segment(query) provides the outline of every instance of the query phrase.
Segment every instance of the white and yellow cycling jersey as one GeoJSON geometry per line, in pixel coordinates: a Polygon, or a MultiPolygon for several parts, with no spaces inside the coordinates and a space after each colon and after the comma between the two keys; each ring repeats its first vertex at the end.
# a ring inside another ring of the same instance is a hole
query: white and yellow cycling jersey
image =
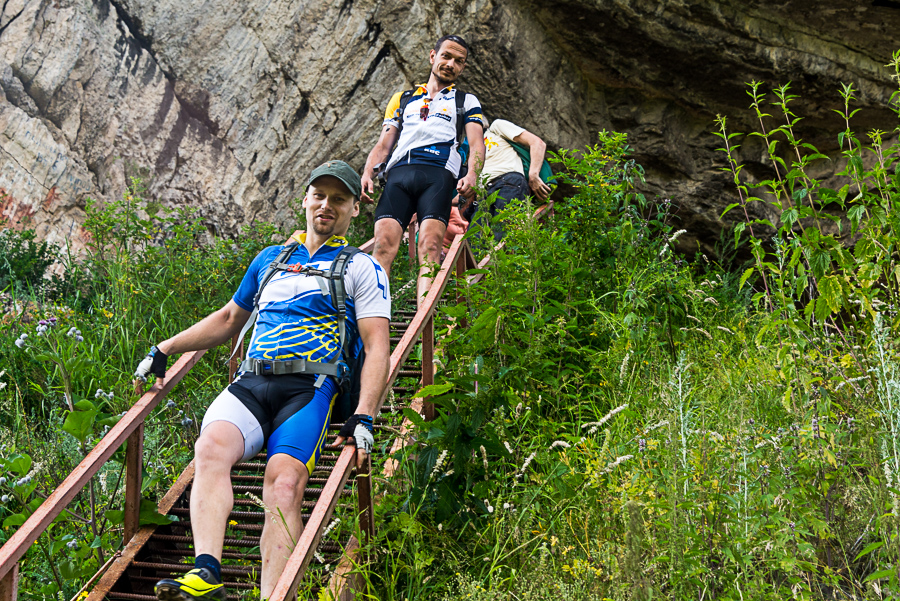
{"type": "MultiPolygon", "coordinates": [[[[404,113],[400,116],[400,101],[402,92],[398,92],[391,99],[385,111],[384,125],[399,128],[401,121],[403,125],[397,145],[389,159],[387,169],[403,164],[422,164],[439,166],[448,169],[456,178],[460,174],[461,158],[458,152],[456,102],[457,90],[453,84],[443,89],[432,98],[428,97],[425,83],[417,87],[406,107],[404,113]]],[[[483,123],[482,109],[478,100],[473,94],[466,94],[464,119],[466,123],[483,123]]]]}

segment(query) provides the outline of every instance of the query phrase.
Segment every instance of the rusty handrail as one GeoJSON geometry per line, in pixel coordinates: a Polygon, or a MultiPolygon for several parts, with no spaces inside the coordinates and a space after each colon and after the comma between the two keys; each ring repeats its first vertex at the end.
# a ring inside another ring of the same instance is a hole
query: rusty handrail
{"type": "Polygon", "coordinates": [[[0,578],[5,578],[28,549],[115,452],[143,423],[147,416],[207,351],[201,350],[184,354],[166,374],[164,379],[156,381],[153,387],[140,398],[64,480],[0,549],[0,578]]]}

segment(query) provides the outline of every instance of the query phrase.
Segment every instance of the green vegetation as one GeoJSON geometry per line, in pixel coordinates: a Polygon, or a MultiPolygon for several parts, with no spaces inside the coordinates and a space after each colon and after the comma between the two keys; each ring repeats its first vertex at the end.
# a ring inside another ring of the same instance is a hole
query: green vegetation
{"type": "MultiPolygon", "coordinates": [[[[755,201],[775,206],[777,222],[747,220],[735,230],[735,244],[749,244],[753,261],[735,274],[700,253],[689,262],[670,251],[679,233],[666,200],[649,201],[633,189],[642,172],[629,160],[624,135],[601,132],[599,143],[580,154],[562,153],[557,165],[578,191],[543,226],[531,220],[532,205],[514,205],[506,212],[507,242],[482,282],[468,292],[468,304],[444,308],[438,382],[427,390],[441,411],[431,424],[406,413],[417,425],[419,442],[406,450],[402,465],[409,487],[388,488],[371,566],[361,569],[371,599],[880,599],[898,596],[900,373],[896,346],[899,267],[897,213],[900,200],[900,148],[885,132],[869,132],[865,144],[853,129],[853,87],[841,91],[846,130],[838,132],[842,187],[828,190],[812,175],[816,162],[831,160],[797,138],[788,85],[766,94],[756,82],[749,87],[754,112],[772,164],[771,180],[752,182],[742,174],[735,150],[743,138],[719,124],[736,190],[736,211],[755,201]]],[[[891,105],[900,112],[900,92],[891,105]]]]}
{"type": "MultiPolygon", "coordinates": [[[[717,121],[742,223],[734,232],[734,246],[747,245],[751,261],[735,271],[715,257],[677,255],[671,248],[681,234],[669,202],[640,195],[641,168],[629,158],[625,135],[603,132],[595,146],[557,156],[557,169],[576,192],[543,223],[534,221],[530,203],[512,203],[505,213],[507,241],[463,303],[440,311],[437,384],[423,390],[439,407],[438,419],[427,424],[409,410],[419,441],[400,452],[400,478],[379,481],[377,533],[361,572],[368,599],[880,599],[900,596],[898,538],[900,523],[900,361],[897,346],[900,263],[896,208],[900,202],[900,149],[893,134],[853,132],[853,87],[836,96],[847,127],[838,132],[843,185],[827,189],[814,175],[817,162],[831,160],[795,136],[798,122],[788,85],[768,93],[756,82],[750,86],[751,107],[772,166],[770,178],[753,182],[743,174],[738,151],[744,137],[717,121]],[[777,220],[752,220],[747,205],[769,202],[777,220]]],[[[136,180],[121,202],[88,205],[89,248],[80,259],[38,243],[29,232],[3,232],[4,313],[0,322],[0,446],[0,542],[7,539],[133,401],[130,373],[149,346],[225,303],[256,251],[285,237],[268,226],[249,227],[236,242],[214,238],[188,212],[165,212],[145,199],[136,180]],[[60,267],[47,278],[51,255],[60,267]]],[[[120,544],[122,456],[115,457],[30,552],[23,565],[27,597],[72,596],[120,544]]],[[[226,381],[224,347],[198,365],[147,422],[144,496],[157,499],[185,465],[204,409],[226,381]]],[[[364,219],[351,241],[364,241],[372,225],[364,219]]],[[[471,232],[472,241],[490,239],[486,232],[471,232]]],[[[900,52],[891,65],[900,78],[900,52]]],[[[145,520],[165,519],[148,509],[145,520]]],[[[900,115],[900,91],[891,105],[900,115]]]]}

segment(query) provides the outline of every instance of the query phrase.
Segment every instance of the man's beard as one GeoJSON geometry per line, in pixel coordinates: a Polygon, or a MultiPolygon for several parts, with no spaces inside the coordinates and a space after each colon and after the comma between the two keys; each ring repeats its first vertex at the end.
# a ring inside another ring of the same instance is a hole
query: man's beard
{"type": "Polygon", "coordinates": [[[322,224],[315,219],[314,219],[312,223],[313,229],[317,235],[332,235],[334,231],[335,226],[334,219],[330,225],[326,225],[322,224]]]}
{"type": "Polygon", "coordinates": [[[442,88],[454,83],[456,78],[451,80],[446,78],[439,73],[437,69],[431,70],[437,82],[442,88]]]}

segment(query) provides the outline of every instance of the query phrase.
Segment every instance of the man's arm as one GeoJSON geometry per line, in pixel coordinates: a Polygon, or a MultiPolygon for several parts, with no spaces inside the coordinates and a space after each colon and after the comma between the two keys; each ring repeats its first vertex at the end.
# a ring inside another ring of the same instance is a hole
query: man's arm
{"type": "Polygon", "coordinates": [[[365,202],[373,202],[373,199],[369,196],[374,190],[374,167],[379,164],[387,160],[390,152],[393,148],[399,135],[399,131],[395,126],[389,125],[384,125],[380,137],[376,144],[370,152],[364,167],[361,179],[362,187],[362,192],[361,199],[365,202]]]}
{"type": "Polygon", "coordinates": [[[469,199],[473,196],[478,174],[483,165],[485,153],[485,148],[483,136],[483,126],[479,123],[471,122],[466,124],[465,129],[469,147],[468,168],[468,172],[466,176],[458,182],[457,191],[463,196],[469,199]]]}
{"type": "Polygon", "coordinates": [[[543,201],[547,200],[551,191],[550,187],[540,179],[540,170],[545,158],[546,146],[542,139],[526,130],[521,133],[512,140],[529,148],[530,158],[530,164],[528,178],[530,187],[536,197],[543,201]]]}
{"type": "MultiPolygon", "coordinates": [[[[359,318],[358,325],[359,333],[364,345],[366,353],[360,376],[360,396],[358,405],[355,413],[359,415],[366,415],[375,418],[374,413],[387,379],[390,365],[389,319],[382,317],[359,318]]],[[[334,444],[343,444],[345,436],[338,436],[334,444]]],[[[360,460],[365,459],[361,455],[360,460]]]]}
{"type": "Polygon", "coordinates": [[[234,300],[230,300],[226,305],[183,331],[157,345],[158,349],[168,356],[189,351],[208,349],[222,344],[230,339],[239,332],[250,316],[250,312],[237,305],[234,300]]]}

